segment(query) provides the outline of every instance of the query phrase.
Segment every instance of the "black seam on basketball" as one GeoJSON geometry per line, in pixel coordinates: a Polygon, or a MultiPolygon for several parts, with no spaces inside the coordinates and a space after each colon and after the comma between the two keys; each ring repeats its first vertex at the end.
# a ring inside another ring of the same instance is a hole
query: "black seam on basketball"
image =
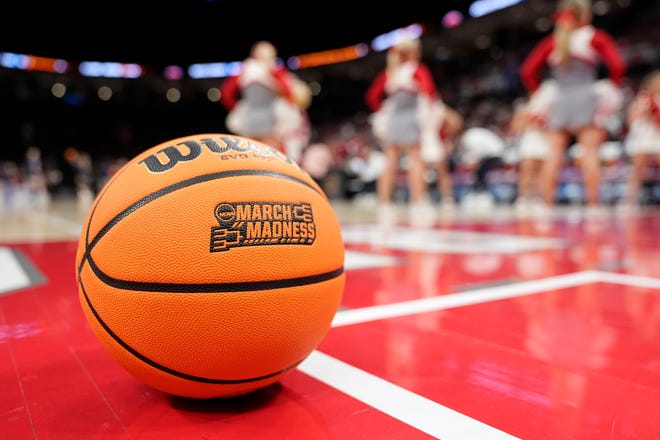
{"type": "MultiPolygon", "coordinates": [[[[231,170],[197,176],[184,180],[178,182],[160,189],[142,198],[130,205],[118,214],[99,230],[97,234],[91,242],[86,243],[85,253],[81,259],[81,265],[86,259],[90,258],[90,252],[99,240],[116,224],[124,218],[141,207],[149,203],[174,191],[200,183],[223,178],[245,176],[264,176],[284,179],[293,181],[306,186],[325,198],[326,196],[323,192],[319,192],[317,188],[305,181],[296,177],[287,174],[263,170],[231,170]]],[[[87,229],[89,230],[89,224],[87,229]]]]}
{"type": "Polygon", "coordinates": [[[123,174],[127,168],[122,168],[113,175],[108,182],[102,189],[97,196],[94,204],[91,208],[90,213],[85,230],[85,236],[84,240],[85,244],[85,252],[80,261],[78,269],[79,274],[88,256],[89,240],[90,228],[94,214],[101,200],[105,194],[109,189],[111,185],[114,180],[118,179],[119,175],[123,174]]]}
{"type": "Polygon", "coordinates": [[[91,269],[100,281],[109,286],[124,290],[152,292],[175,293],[226,293],[248,291],[270,290],[314,284],[330,280],[340,276],[345,272],[343,267],[324,273],[301,277],[272,280],[217,283],[174,283],[144,282],[124,280],[111,277],[104,273],[94,262],[91,256],[88,260],[91,269]]]}
{"type": "MultiPolygon", "coordinates": [[[[78,269],[78,273],[80,274],[85,263],[89,259],[91,259],[91,255],[88,253],[91,249],[89,243],[89,236],[91,223],[95,212],[98,205],[98,200],[96,205],[92,207],[91,213],[89,217],[88,223],[85,229],[85,251],[79,263],[78,269]]],[[[100,202],[100,197],[99,200],[100,202]]]]}
{"type": "MultiPolygon", "coordinates": [[[[127,207],[102,227],[91,242],[86,240],[86,248],[77,271],[81,272],[85,262],[88,262],[98,278],[106,284],[127,290],[173,292],[203,293],[260,290],[270,290],[280,288],[297,286],[305,284],[322,282],[336,277],[343,273],[343,267],[327,273],[306,277],[288,279],[254,282],[232,283],[190,284],[155,283],[136,282],[116,279],[109,276],[98,268],[91,255],[91,251],[103,236],[116,224],[124,218],[146,204],[179,189],[216,179],[241,176],[264,176],[287,179],[304,185],[319,193],[314,187],[305,181],[290,175],[268,171],[258,170],[233,170],[197,176],[175,183],[152,193],[140,199],[127,207]]],[[[88,233],[93,215],[92,213],[87,228],[88,233]]]]}
{"type": "Polygon", "coordinates": [[[79,276],[78,281],[87,305],[97,321],[112,338],[127,351],[145,363],[161,371],[180,378],[196,382],[212,384],[238,384],[258,381],[274,377],[282,374],[298,366],[304,359],[302,359],[289,366],[279,371],[256,377],[240,379],[218,379],[196,376],[181,372],[162,365],[145,356],[130,346],[111,330],[93,307],[79,276]]]}

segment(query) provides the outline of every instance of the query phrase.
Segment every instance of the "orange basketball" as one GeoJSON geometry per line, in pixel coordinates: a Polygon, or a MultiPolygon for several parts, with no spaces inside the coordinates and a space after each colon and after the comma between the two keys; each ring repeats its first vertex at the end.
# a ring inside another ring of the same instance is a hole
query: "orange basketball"
{"type": "Polygon", "coordinates": [[[175,139],[149,149],[126,163],[100,190],[86,217],[75,258],[80,302],[92,330],[110,355],[132,374],[151,387],[173,395],[196,398],[226,397],[248,393],[276,382],[296,368],[323,340],[339,307],[344,287],[344,248],[339,222],[324,192],[307,173],[275,149],[249,138],[225,134],[202,134],[175,139]]]}

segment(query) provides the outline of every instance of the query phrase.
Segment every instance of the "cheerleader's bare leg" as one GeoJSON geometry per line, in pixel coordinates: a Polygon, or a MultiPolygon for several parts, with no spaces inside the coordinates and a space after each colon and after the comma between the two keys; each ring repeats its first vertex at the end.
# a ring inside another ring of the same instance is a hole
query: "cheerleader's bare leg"
{"type": "Polygon", "coordinates": [[[418,146],[410,146],[408,150],[409,167],[407,175],[407,180],[410,193],[410,201],[413,203],[420,203],[424,201],[427,187],[424,179],[425,163],[421,154],[421,148],[418,146]]]}
{"type": "Polygon", "coordinates": [[[578,134],[577,139],[583,149],[583,155],[580,162],[582,170],[583,177],[586,195],[586,202],[587,206],[597,206],[600,202],[600,160],[598,154],[599,147],[605,139],[605,135],[604,130],[596,127],[590,127],[582,129],[578,134]]]}
{"type": "Polygon", "coordinates": [[[396,181],[396,178],[399,166],[400,148],[396,146],[387,146],[382,149],[386,159],[384,168],[377,182],[377,191],[378,199],[381,204],[387,204],[391,203],[396,181]]]}
{"type": "Polygon", "coordinates": [[[639,192],[643,179],[643,172],[648,156],[644,153],[632,154],[630,172],[628,177],[625,198],[624,202],[629,206],[632,206],[638,203],[639,199],[639,192]]]}
{"type": "Polygon", "coordinates": [[[548,153],[541,170],[540,179],[540,185],[544,204],[549,207],[553,205],[555,201],[555,196],[557,183],[563,160],[563,156],[569,137],[565,131],[554,130],[548,132],[547,136],[548,144],[548,153]]]}

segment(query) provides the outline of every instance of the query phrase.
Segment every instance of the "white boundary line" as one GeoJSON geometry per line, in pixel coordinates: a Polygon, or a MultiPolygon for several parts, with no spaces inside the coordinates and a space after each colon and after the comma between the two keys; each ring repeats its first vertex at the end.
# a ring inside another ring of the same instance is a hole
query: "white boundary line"
{"type": "Polygon", "coordinates": [[[30,286],[30,279],[19,263],[16,259],[12,251],[9,247],[2,246],[0,249],[0,294],[30,286]]]}
{"type": "Polygon", "coordinates": [[[303,363],[299,365],[298,369],[320,381],[386,414],[439,439],[448,440],[454,439],[458,440],[475,439],[483,440],[518,439],[515,437],[421,396],[315,350],[303,363]]]}
{"type": "MultiPolygon", "coordinates": [[[[446,440],[478,439],[482,440],[517,439],[513,436],[387,381],[318,351],[314,351],[298,368],[306,374],[386,414],[439,439],[446,440]]],[[[456,307],[521,296],[597,282],[629,285],[642,288],[660,289],[660,279],[599,271],[584,271],[538,280],[532,280],[510,285],[496,286],[436,297],[338,312],[332,324],[335,327],[456,307]]]]}
{"type": "Polygon", "coordinates": [[[616,284],[621,284],[635,287],[655,289],[660,289],[660,279],[651,277],[643,276],[601,271],[603,272],[598,272],[598,281],[600,282],[616,284]]]}
{"type": "Polygon", "coordinates": [[[527,295],[549,290],[571,287],[593,282],[599,281],[599,271],[584,271],[554,277],[511,284],[483,288],[457,293],[414,300],[392,304],[388,304],[341,311],[337,313],[332,323],[332,327],[336,327],[387,318],[397,317],[438,310],[527,295]]]}

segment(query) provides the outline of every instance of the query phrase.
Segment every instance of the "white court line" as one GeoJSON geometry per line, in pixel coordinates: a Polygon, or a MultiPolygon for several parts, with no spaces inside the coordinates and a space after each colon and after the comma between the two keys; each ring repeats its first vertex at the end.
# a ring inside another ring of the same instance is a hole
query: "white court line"
{"type": "Polygon", "coordinates": [[[10,248],[4,247],[0,247],[0,294],[25,287],[30,285],[30,278],[19,263],[10,248]]]}
{"type": "Polygon", "coordinates": [[[342,235],[345,243],[368,243],[393,249],[431,253],[474,254],[482,254],[486,248],[488,253],[503,254],[514,254],[519,252],[543,249],[562,248],[568,246],[564,240],[553,238],[523,236],[518,234],[505,234],[447,229],[418,229],[403,227],[395,227],[390,229],[385,236],[380,229],[373,225],[345,225],[342,229],[342,235]]]}
{"type": "MultiPolygon", "coordinates": [[[[299,367],[302,372],[390,416],[439,439],[445,440],[484,439],[518,439],[509,434],[460,413],[318,351],[314,351],[299,367]]],[[[660,289],[660,279],[600,271],[585,271],[543,279],[528,281],[515,284],[478,289],[439,297],[427,298],[400,303],[338,312],[333,323],[333,327],[466,305],[521,296],[596,282],[613,283],[645,288],[660,289]]]]}
{"type": "Polygon", "coordinates": [[[630,286],[643,288],[660,289],[660,279],[644,276],[617,273],[601,271],[602,272],[598,272],[598,281],[606,283],[629,285],[630,286]]]}
{"type": "Polygon", "coordinates": [[[571,287],[599,281],[601,273],[597,271],[584,271],[542,279],[466,291],[458,293],[419,299],[392,304],[380,305],[349,310],[340,310],[335,316],[332,323],[332,327],[336,327],[382,319],[402,316],[450,308],[527,295],[549,290],[571,287]]]}
{"type": "Polygon", "coordinates": [[[345,250],[344,268],[346,271],[369,268],[380,268],[400,264],[402,259],[396,257],[349,250],[345,250]]]}
{"type": "Polygon", "coordinates": [[[297,368],[305,373],[330,386],[417,429],[442,440],[456,440],[477,439],[482,440],[517,439],[517,438],[497,429],[384,380],[320,352],[315,351],[297,368]]]}

